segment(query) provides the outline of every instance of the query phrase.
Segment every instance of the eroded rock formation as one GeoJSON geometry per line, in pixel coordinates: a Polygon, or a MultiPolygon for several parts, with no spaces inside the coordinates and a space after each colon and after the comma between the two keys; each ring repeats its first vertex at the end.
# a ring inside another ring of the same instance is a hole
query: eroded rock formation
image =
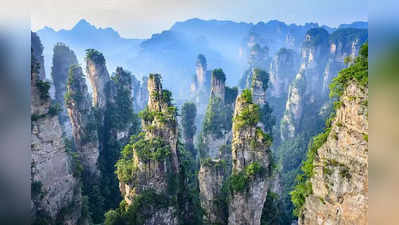
{"type": "Polygon", "coordinates": [[[57,43],[53,50],[53,62],[51,74],[53,81],[55,89],[55,99],[56,103],[58,103],[62,110],[59,115],[60,122],[67,137],[72,137],[72,126],[68,116],[66,108],[64,104],[64,97],[66,92],[66,88],[69,70],[72,65],[78,64],[78,62],[75,54],[69,47],[62,43],[57,43]]]}
{"type": "Polygon", "coordinates": [[[79,154],[81,161],[89,176],[98,176],[99,174],[98,166],[99,148],[98,127],[91,100],[83,73],[81,67],[76,65],[70,67],[66,93],[65,102],[69,117],[72,124],[72,130],[73,138],[76,149],[79,154]]]}
{"type": "Polygon", "coordinates": [[[191,93],[196,104],[199,112],[199,114],[204,114],[206,109],[207,103],[209,96],[211,88],[211,71],[209,71],[207,65],[207,61],[204,55],[200,54],[197,58],[195,71],[196,71],[194,78],[194,82],[191,85],[191,93]]]}
{"type": "Polygon", "coordinates": [[[198,176],[200,192],[200,200],[202,209],[205,211],[204,217],[205,221],[212,224],[219,223],[223,224],[227,219],[227,213],[220,204],[221,203],[217,200],[221,198],[223,184],[229,175],[231,170],[231,144],[232,134],[231,130],[232,124],[232,116],[234,109],[235,100],[239,90],[235,88],[230,88],[225,86],[225,74],[221,69],[217,69],[212,72],[211,93],[209,103],[206,115],[203,123],[203,127],[200,136],[200,155],[201,161],[200,170],[198,176]]]}
{"type": "Polygon", "coordinates": [[[308,224],[367,224],[368,198],[368,122],[367,118],[368,108],[366,104],[368,97],[368,89],[360,87],[357,83],[351,83],[346,89],[341,99],[342,105],[337,111],[327,140],[317,152],[317,156],[314,161],[314,175],[311,179],[313,193],[306,198],[302,213],[299,219],[299,224],[303,225],[308,224]]]}
{"type": "Polygon", "coordinates": [[[143,203],[143,207],[137,209],[139,213],[147,215],[146,218],[139,224],[144,224],[153,225],[157,224],[166,225],[178,224],[177,209],[176,202],[177,192],[176,188],[179,171],[179,163],[177,150],[178,130],[176,115],[176,109],[171,102],[171,93],[167,90],[162,90],[161,78],[159,74],[150,74],[148,82],[148,91],[150,95],[147,108],[143,113],[142,119],[143,132],[136,136],[132,142],[126,146],[122,154],[132,154],[131,157],[123,157],[118,163],[118,177],[120,181],[120,189],[124,199],[129,205],[136,201],[139,205],[140,199],[151,197],[152,201],[143,203]],[[161,201],[163,204],[156,203],[157,200],[161,201]]]}
{"type": "Polygon", "coordinates": [[[271,151],[270,153],[271,138],[257,126],[256,114],[259,109],[257,105],[253,103],[250,91],[246,90],[237,98],[234,115],[232,149],[232,176],[230,177],[231,197],[229,204],[229,211],[228,224],[233,225],[245,224],[252,225],[259,225],[263,207],[269,187],[271,183],[271,151]]]}
{"type": "MultiPolygon", "coordinates": [[[[79,180],[76,176],[74,168],[75,164],[67,150],[62,134],[61,126],[57,116],[57,111],[51,101],[48,91],[50,87],[50,83],[41,80],[39,73],[40,69],[43,65],[35,59],[35,54],[32,52],[31,95],[32,99],[31,106],[31,128],[32,136],[31,151],[32,155],[31,172],[31,192],[33,220],[40,223],[54,224],[59,223],[71,225],[75,225],[81,217],[81,193],[79,180]]],[[[32,49],[37,49],[36,43],[32,42],[32,49]]]]}

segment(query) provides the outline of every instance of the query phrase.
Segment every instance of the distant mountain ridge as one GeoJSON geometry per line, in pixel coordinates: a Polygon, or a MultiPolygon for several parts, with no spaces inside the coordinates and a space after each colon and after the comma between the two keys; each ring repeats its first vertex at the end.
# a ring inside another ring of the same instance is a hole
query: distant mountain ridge
{"type": "MultiPolygon", "coordinates": [[[[153,35],[148,39],[128,39],[121,37],[117,31],[111,28],[99,28],[82,19],[70,30],[63,29],[58,31],[45,27],[37,32],[43,43],[47,74],[51,73],[52,54],[53,48],[57,42],[63,42],[76,52],[79,62],[82,63],[85,55],[85,49],[94,48],[103,53],[107,61],[107,66],[112,74],[117,66],[121,66],[139,77],[146,75],[151,72],[157,72],[163,74],[165,86],[175,92],[177,97],[186,95],[181,89],[174,88],[177,83],[188,88],[194,73],[195,61],[198,54],[204,54],[207,58],[210,69],[222,67],[229,78],[229,85],[236,85],[241,75],[248,65],[247,58],[243,50],[252,33],[257,33],[259,37],[264,39],[272,53],[285,46],[285,38],[294,36],[293,47],[302,42],[303,36],[310,28],[322,27],[331,33],[337,29],[315,23],[307,23],[303,25],[289,24],[276,20],[272,20],[268,22],[251,23],[215,20],[205,20],[194,18],[181,22],[177,22],[168,30],[153,35]],[[266,39],[270,33],[273,37],[273,41],[266,39]]],[[[343,24],[342,27],[368,27],[368,22],[355,22],[351,24],[343,24]]]]}
{"type": "Polygon", "coordinates": [[[53,49],[57,42],[62,42],[71,47],[76,53],[80,63],[82,63],[85,55],[85,50],[89,48],[94,48],[105,53],[107,57],[107,62],[110,68],[114,68],[119,65],[124,66],[128,65],[127,61],[120,57],[122,55],[129,55],[133,52],[137,52],[139,45],[142,41],[141,39],[130,39],[122,38],[117,31],[112,28],[102,28],[94,26],[84,19],[81,19],[71,30],[62,29],[56,32],[53,28],[45,27],[37,31],[37,33],[40,37],[45,48],[44,47],[45,67],[49,75],[52,61],[53,49]]]}

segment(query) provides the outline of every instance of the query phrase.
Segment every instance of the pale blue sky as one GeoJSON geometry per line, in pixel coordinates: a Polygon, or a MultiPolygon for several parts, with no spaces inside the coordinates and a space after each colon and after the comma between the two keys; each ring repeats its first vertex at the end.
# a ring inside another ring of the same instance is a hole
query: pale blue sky
{"type": "Polygon", "coordinates": [[[228,0],[113,0],[36,0],[31,10],[32,26],[33,31],[47,26],[57,29],[70,29],[79,19],[84,18],[94,25],[101,27],[114,27],[123,37],[132,38],[148,38],[153,34],[169,28],[177,21],[181,21],[192,18],[230,20],[256,23],[260,21],[266,21],[277,19],[289,23],[302,24],[306,22],[315,22],[331,26],[336,26],[343,23],[349,23],[360,20],[364,21],[368,20],[368,14],[367,1],[361,0],[228,0]]]}

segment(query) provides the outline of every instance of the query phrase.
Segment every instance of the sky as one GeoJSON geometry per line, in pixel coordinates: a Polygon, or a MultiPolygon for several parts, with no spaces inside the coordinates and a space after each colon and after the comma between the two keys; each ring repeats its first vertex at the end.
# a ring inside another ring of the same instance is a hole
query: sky
{"type": "Polygon", "coordinates": [[[57,30],[62,29],[71,29],[79,20],[83,18],[98,27],[111,27],[118,31],[123,38],[149,38],[153,34],[169,29],[176,22],[193,18],[227,20],[256,23],[262,21],[266,22],[270,20],[275,19],[288,23],[303,24],[307,22],[314,22],[335,27],[340,24],[368,20],[368,12],[367,1],[361,0],[82,0],[34,0],[31,9],[31,25],[33,32],[46,26],[57,30]]]}

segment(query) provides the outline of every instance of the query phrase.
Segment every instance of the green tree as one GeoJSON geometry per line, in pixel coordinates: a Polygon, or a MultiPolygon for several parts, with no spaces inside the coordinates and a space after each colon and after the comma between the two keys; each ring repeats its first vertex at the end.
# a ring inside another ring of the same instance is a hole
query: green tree
{"type": "Polygon", "coordinates": [[[182,120],[183,134],[185,142],[185,149],[190,151],[194,156],[195,154],[194,149],[193,138],[195,134],[196,130],[195,121],[197,110],[195,104],[191,102],[186,102],[182,107],[182,120]]]}

